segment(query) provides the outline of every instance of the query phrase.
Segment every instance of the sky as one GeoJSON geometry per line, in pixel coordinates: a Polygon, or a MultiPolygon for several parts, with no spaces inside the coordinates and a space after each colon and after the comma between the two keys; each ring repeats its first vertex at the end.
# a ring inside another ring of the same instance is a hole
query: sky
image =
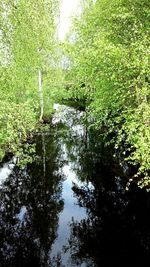
{"type": "Polygon", "coordinates": [[[60,19],[58,31],[58,35],[59,39],[63,41],[67,32],[68,32],[71,25],[71,21],[70,17],[76,14],[78,10],[80,0],[61,0],[60,13],[60,19]]]}

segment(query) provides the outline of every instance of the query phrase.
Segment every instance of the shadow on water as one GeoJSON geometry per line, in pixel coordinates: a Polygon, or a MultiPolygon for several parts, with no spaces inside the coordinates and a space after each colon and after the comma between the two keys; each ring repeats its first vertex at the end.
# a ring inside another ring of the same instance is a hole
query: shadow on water
{"type": "Polygon", "coordinates": [[[150,238],[150,196],[143,190],[138,190],[133,184],[129,191],[125,192],[120,179],[116,177],[113,186],[110,180],[110,186],[104,186],[100,183],[96,181],[93,182],[93,188],[89,189],[89,186],[82,186],[74,185],[73,190],[78,200],[79,206],[86,208],[88,214],[86,219],[79,221],[72,220],[70,224],[71,230],[71,234],[66,248],[70,249],[73,261],[80,266],[83,261],[86,262],[86,266],[114,266],[118,267],[120,266],[124,267],[131,266],[149,266],[150,238]]]}
{"type": "MultiPolygon", "coordinates": [[[[49,251],[54,240],[56,238],[58,222],[58,214],[63,208],[63,201],[61,197],[62,185],[63,176],[59,173],[63,163],[60,147],[57,134],[55,132],[55,128],[53,127],[52,132],[48,135],[44,133],[39,134],[36,138],[36,152],[35,159],[31,164],[27,164],[25,168],[21,169],[16,166],[10,169],[8,178],[2,182],[0,190],[0,266],[35,266],[50,266],[49,251]]],[[[6,170],[3,175],[6,173],[6,170]]]]}
{"type": "Polygon", "coordinates": [[[28,163],[23,169],[16,166],[15,159],[10,159],[0,170],[0,267],[23,267],[28,266],[59,267],[78,267],[96,266],[104,267],[113,266],[117,267],[140,266],[149,266],[150,238],[150,194],[143,190],[138,189],[133,183],[127,192],[125,189],[126,185],[126,179],[119,166],[114,161],[110,150],[108,151],[99,140],[95,133],[89,132],[82,122],[82,117],[86,114],[67,107],[55,105],[56,113],[50,126],[47,130],[35,135],[36,151],[35,157],[32,163],[28,163]]]}

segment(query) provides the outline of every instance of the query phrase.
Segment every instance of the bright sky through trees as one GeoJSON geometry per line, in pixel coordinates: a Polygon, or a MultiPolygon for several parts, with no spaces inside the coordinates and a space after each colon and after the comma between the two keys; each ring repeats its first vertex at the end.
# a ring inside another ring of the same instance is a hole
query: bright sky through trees
{"type": "Polygon", "coordinates": [[[58,32],[58,36],[60,40],[63,40],[67,32],[68,31],[71,24],[70,17],[74,15],[77,12],[80,0],[63,0],[61,1],[60,12],[60,19],[58,32]]]}

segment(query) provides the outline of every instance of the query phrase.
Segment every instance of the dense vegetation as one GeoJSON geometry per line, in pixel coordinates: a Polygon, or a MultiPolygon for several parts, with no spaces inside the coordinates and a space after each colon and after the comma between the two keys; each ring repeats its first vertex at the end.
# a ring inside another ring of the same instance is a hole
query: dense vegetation
{"type": "Polygon", "coordinates": [[[25,1],[27,0],[11,1],[5,0],[0,2],[0,126],[1,130],[0,135],[0,157],[1,159],[6,151],[13,151],[18,150],[18,146],[20,142],[25,140],[35,127],[37,121],[40,116],[39,107],[44,97],[44,113],[50,113],[52,106],[54,90],[56,95],[58,95],[55,81],[56,77],[61,81],[61,72],[60,67],[56,69],[55,62],[58,56],[56,44],[56,17],[58,13],[58,1],[46,0],[35,0],[25,1]],[[39,92],[38,77],[39,70],[42,74],[42,91],[40,96],[39,92]]]}
{"type": "Polygon", "coordinates": [[[0,159],[6,151],[15,151],[20,141],[26,140],[28,135],[34,129],[39,117],[43,117],[42,105],[44,105],[44,114],[48,115],[52,110],[52,102],[67,98],[82,100],[86,103],[86,108],[90,118],[91,126],[98,129],[99,133],[103,135],[106,145],[111,142],[115,148],[116,154],[126,159],[130,164],[135,165],[138,169],[134,178],[140,178],[139,186],[149,186],[150,154],[149,146],[150,142],[150,123],[149,56],[150,50],[149,46],[150,4],[149,0],[94,0],[82,1],[82,12],[74,21],[73,27],[67,40],[64,44],[59,45],[56,32],[59,1],[55,0],[14,0],[10,1],[5,0],[0,2],[0,130],[0,159]],[[38,76],[39,71],[42,75],[40,92],[39,93],[38,76]],[[65,71],[66,90],[62,85],[65,71]]]}
{"type": "Polygon", "coordinates": [[[131,164],[137,166],[138,170],[134,178],[140,177],[140,186],[149,185],[150,155],[150,151],[149,147],[150,141],[150,96],[149,83],[150,79],[149,58],[150,49],[149,45],[150,41],[149,35],[150,15],[150,2],[147,0],[137,0],[133,1],[129,0],[99,0],[95,1],[83,1],[82,13],[79,18],[74,20],[74,26],[70,34],[66,48],[66,53],[70,59],[70,64],[66,75],[68,82],[71,86],[72,90],[72,96],[76,98],[81,98],[87,101],[89,114],[93,117],[93,125],[98,128],[100,132],[106,140],[113,143],[116,150],[116,154],[122,155],[131,164]]]}

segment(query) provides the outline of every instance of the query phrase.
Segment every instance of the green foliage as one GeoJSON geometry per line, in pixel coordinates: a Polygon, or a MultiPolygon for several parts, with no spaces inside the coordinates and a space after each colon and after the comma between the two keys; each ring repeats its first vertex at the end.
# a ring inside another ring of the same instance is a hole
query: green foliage
{"type": "Polygon", "coordinates": [[[49,79],[49,83],[50,85],[53,79],[51,77],[57,69],[54,63],[57,59],[56,38],[56,16],[58,12],[58,1],[46,0],[18,0],[20,1],[13,0],[11,1],[5,0],[0,2],[0,101],[0,143],[1,147],[0,152],[0,160],[3,156],[5,151],[12,151],[18,153],[22,152],[16,152],[17,148],[20,149],[20,142],[26,140],[29,133],[32,132],[36,124],[39,111],[38,73],[38,69],[47,74],[45,78],[49,79]]]}
{"type": "Polygon", "coordinates": [[[149,177],[150,163],[150,154],[149,150],[150,138],[150,102],[149,79],[150,75],[149,62],[150,47],[149,46],[150,40],[149,36],[150,14],[150,2],[147,0],[137,0],[133,1],[129,0],[99,0],[95,1],[83,1],[83,11],[81,15],[74,20],[74,26],[70,34],[68,45],[66,45],[66,53],[70,60],[70,65],[67,75],[67,79],[72,85],[72,95],[75,87],[79,95],[92,101],[88,108],[90,116],[94,118],[94,127],[101,129],[105,129],[104,134],[106,136],[111,133],[114,137],[112,141],[116,144],[116,149],[121,150],[125,157],[127,148],[130,144],[130,155],[126,158],[129,162],[140,166],[136,176],[141,177],[146,177],[146,186],[150,181],[149,177]],[[125,146],[123,150],[122,143],[125,146]],[[84,87],[80,86],[84,83],[84,87]]]}
{"type": "MultiPolygon", "coordinates": [[[[64,73],[62,69],[58,65],[57,68],[50,68],[50,71],[48,72],[43,74],[43,85],[44,103],[44,116],[48,116],[54,111],[53,108],[54,103],[58,103],[62,101],[62,99],[66,97],[66,92],[64,88],[64,73]]],[[[57,62],[59,62],[59,56],[57,59],[57,62]]]]}
{"type": "Polygon", "coordinates": [[[13,103],[5,102],[0,101],[0,130],[1,128],[0,137],[0,142],[1,146],[0,150],[0,154],[1,158],[4,155],[5,151],[9,152],[11,151],[16,152],[20,143],[20,141],[26,141],[26,140],[28,136],[29,132],[31,133],[35,127],[36,119],[35,113],[30,103],[17,104],[13,103]]]}

